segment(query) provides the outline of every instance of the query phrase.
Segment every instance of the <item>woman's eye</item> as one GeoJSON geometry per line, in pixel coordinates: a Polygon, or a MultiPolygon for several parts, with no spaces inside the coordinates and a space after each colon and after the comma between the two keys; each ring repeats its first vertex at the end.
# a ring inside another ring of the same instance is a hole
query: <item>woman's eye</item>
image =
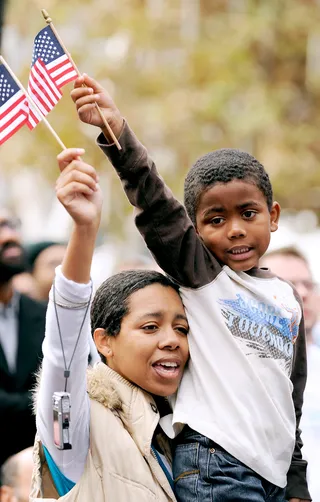
{"type": "Polygon", "coordinates": [[[245,218],[246,219],[253,219],[256,214],[257,214],[256,211],[250,210],[248,210],[244,212],[243,215],[245,218]]]}
{"type": "Polygon", "coordinates": [[[185,327],[181,326],[180,326],[176,328],[177,330],[185,335],[188,335],[189,329],[185,327]]]}
{"type": "Polygon", "coordinates": [[[222,223],[224,220],[224,218],[222,217],[217,217],[219,216],[212,218],[210,222],[214,225],[218,225],[222,223]]]}

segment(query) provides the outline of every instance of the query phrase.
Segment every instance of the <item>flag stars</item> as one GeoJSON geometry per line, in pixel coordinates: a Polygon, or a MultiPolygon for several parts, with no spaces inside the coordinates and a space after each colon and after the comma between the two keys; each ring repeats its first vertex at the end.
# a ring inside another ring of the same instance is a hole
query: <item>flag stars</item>
{"type": "Polygon", "coordinates": [[[15,86],[15,82],[10,78],[9,80],[6,74],[0,73],[0,102],[5,103],[11,96],[13,94],[16,92],[15,86]]]}

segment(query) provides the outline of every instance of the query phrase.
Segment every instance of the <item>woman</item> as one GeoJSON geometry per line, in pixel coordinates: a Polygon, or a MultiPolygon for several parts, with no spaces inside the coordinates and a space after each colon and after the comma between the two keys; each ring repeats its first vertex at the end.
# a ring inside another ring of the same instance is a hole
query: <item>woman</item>
{"type": "Polygon", "coordinates": [[[57,196],[73,219],[74,225],[63,263],[56,271],[55,281],[51,291],[47,314],[46,335],[43,347],[44,356],[36,402],[37,432],[34,454],[35,466],[30,500],[61,500],[70,502],[175,501],[170,470],[170,444],[159,426],[160,415],[168,414],[168,401],[164,398],[176,392],[188,355],[188,325],[182,303],[175,286],[162,274],[155,271],[126,271],[112,277],[103,283],[95,294],[91,309],[91,330],[102,361],[87,371],[90,331],[88,310],[91,296],[90,267],[100,220],[102,197],[95,170],[80,160],[83,150],[69,149],[57,156],[61,173],[57,183],[57,196]],[[52,397],[55,392],[70,392],[71,406],[69,424],[67,413],[63,415],[64,429],[59,429],[59,422],[53,423],[52,397]]]}

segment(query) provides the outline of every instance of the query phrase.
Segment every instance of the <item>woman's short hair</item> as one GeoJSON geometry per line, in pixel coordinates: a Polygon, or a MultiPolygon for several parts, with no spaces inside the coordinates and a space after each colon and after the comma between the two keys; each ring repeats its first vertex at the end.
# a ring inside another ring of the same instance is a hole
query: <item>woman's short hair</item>
{"type": "Polygon", "coordinates": [[[122,319],[129,313],[129,298],[133,293],[150,285],[155,284],[159,284],[166,287],[171,287],[178,292],[178,286],[171,281],[168,277],[159,272],[151,270],[126,270],[112,276],[103,282],[97,290],[94,297],[91,308],[91,325],[92,335],[97,328],[103,328],[108,336],[115,336],[120,332],[122,319]]]}

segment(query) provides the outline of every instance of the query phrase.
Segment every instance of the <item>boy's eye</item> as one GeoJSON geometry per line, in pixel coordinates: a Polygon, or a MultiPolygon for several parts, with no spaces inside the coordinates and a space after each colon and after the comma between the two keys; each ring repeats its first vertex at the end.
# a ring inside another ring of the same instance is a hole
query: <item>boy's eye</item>
{"type": "Polygon", "coordinates": [[[253,219],[256,214],[257,214],[256,211],[251,210],[247,210],[241,215],[246,219],[253,219]]]}
{"type": "Polygon", "coordinates": [[[144,331],[153,332],[158,329],[158,326],[154,324],[150,324],[143,326],[141,329],[144,331]]]}
{"type": "Polygon", "coordinates": [[[217,216],[213,218],[210,221],[210,223],[214,225],[218,225],[222,223],[224,220],[224,218],[220,216],[217,216]]]}

